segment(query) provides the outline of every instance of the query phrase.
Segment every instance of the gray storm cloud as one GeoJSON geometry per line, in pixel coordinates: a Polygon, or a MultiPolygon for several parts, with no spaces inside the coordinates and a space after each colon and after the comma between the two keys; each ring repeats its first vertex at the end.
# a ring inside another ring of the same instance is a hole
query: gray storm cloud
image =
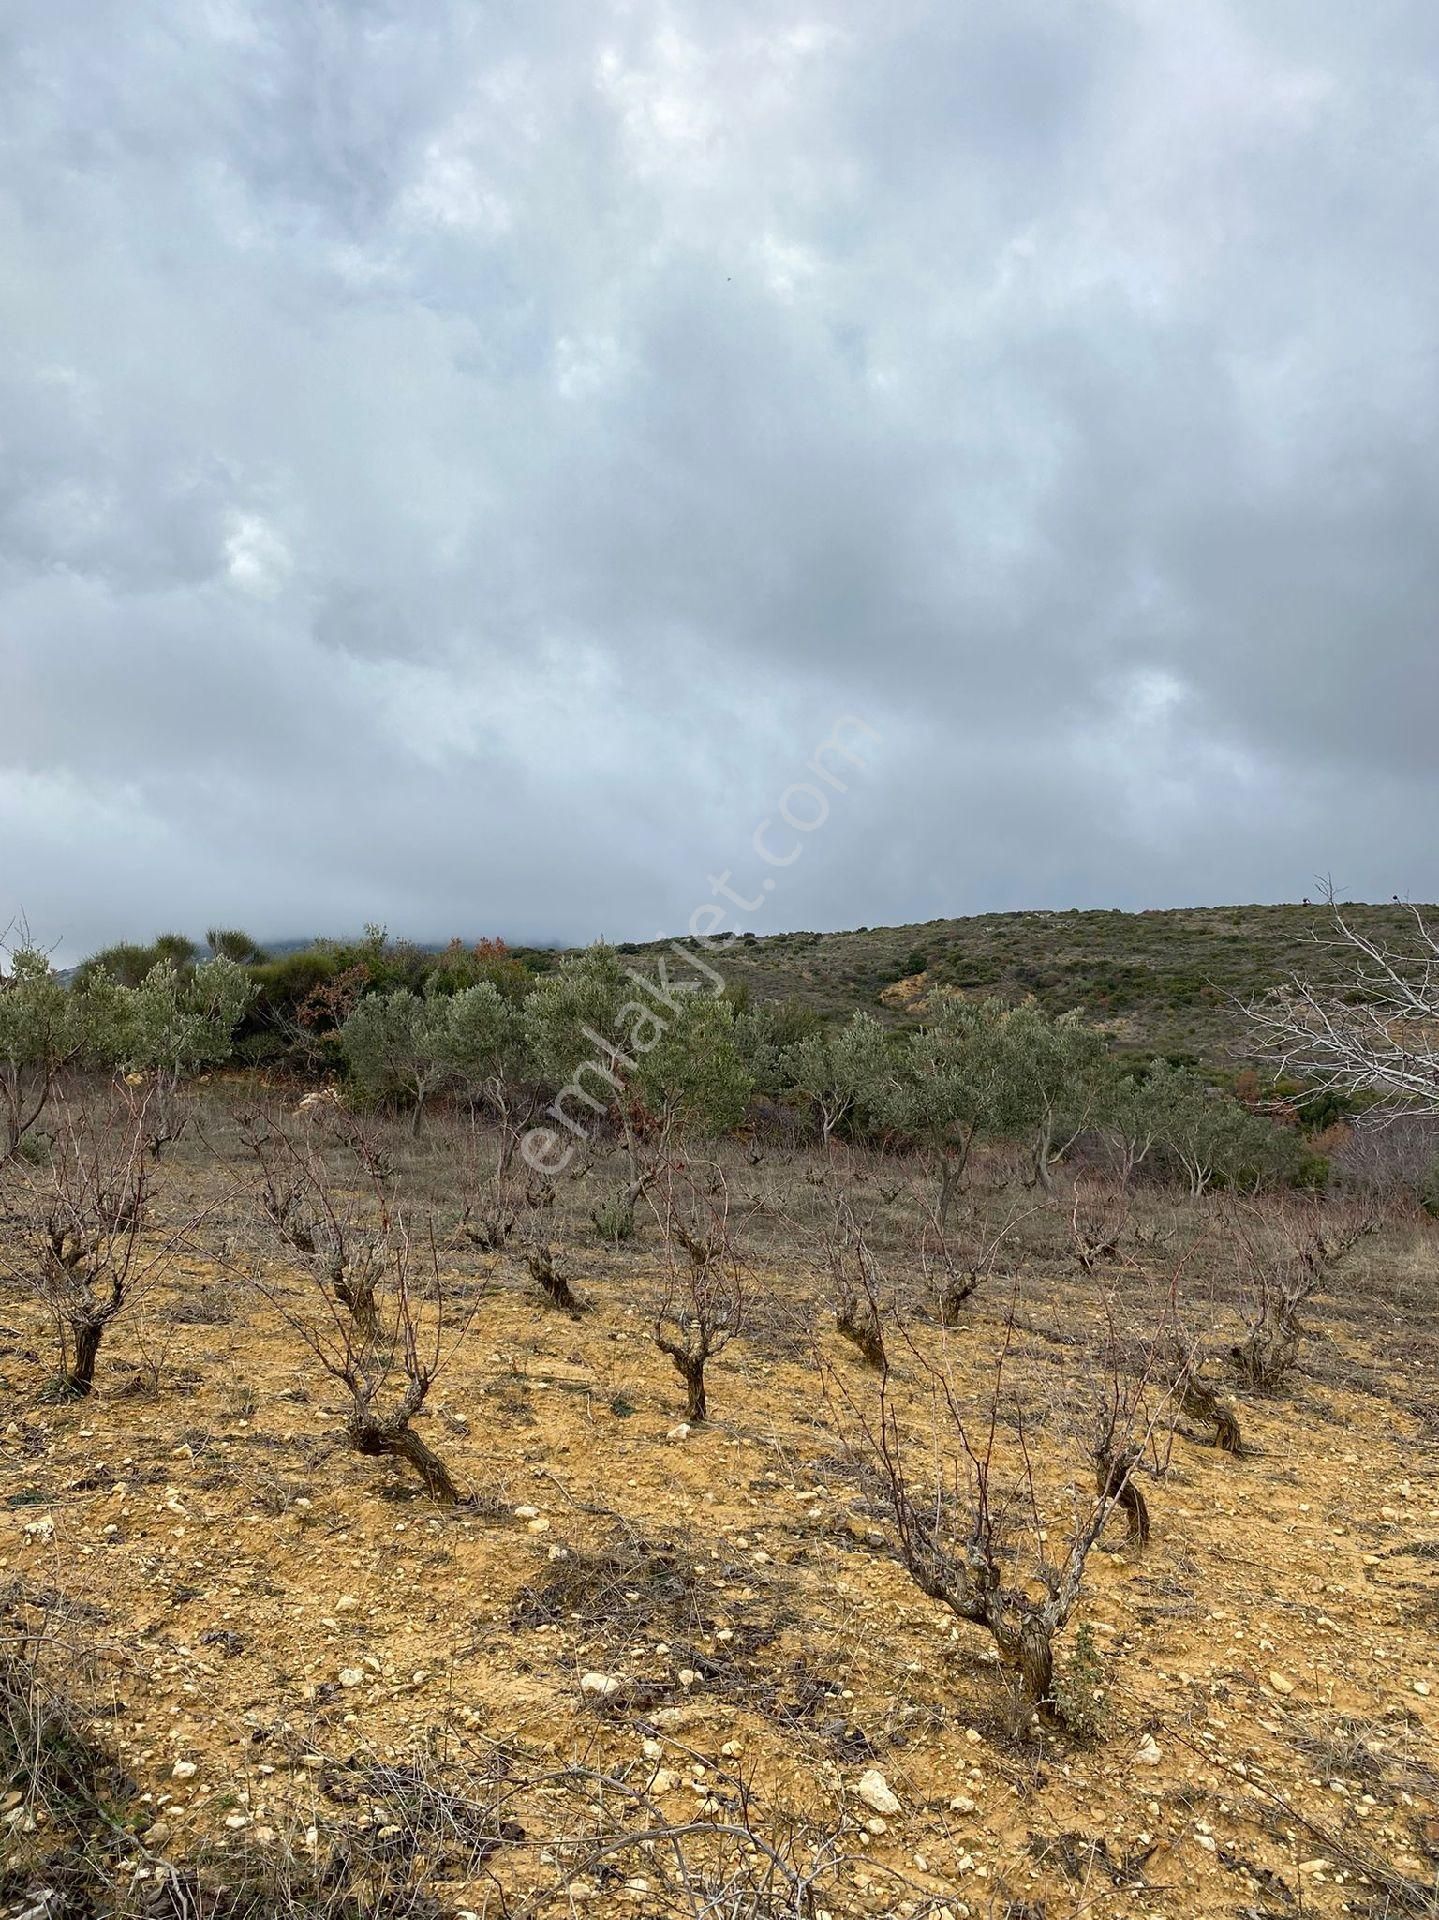
{"type": "Polygon", "coordinates": [[[1439,510],[1439,18],[1429,4],[1120,0],[1045,5],[502,4],[144,0],[126,9],[20,0],[0,32],[0,892],[67,953],[161,925],[240,921],[266,936],[384,921],[415,936],[632,937],[682,925],[724,867],[744,881],[752,832],[841,713],[874,728],[866,767],[748,925],[842,926],[999,907],[1293,898],[1324,868],[1350,893],[1434,895],[1439,510]]]}

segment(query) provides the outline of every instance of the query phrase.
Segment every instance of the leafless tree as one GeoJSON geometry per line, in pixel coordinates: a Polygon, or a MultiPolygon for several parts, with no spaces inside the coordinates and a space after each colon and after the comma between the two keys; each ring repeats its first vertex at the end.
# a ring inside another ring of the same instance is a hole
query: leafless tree
{"type": "Polygon", "coordinates": [[[1142,1548],[1150,1542],[1151,1522],[1147,1501],[1134,1477],[1143,1460],[1143,1450],[1132,1444],[1115,1447],[1110,1442],[1111,1436],[1101,1435],[1095,1448],[1096,1489],[1101,1499],[1112,1499],[1126,1515],[1129,1543],[1142,1548]]]}
{"type": "Polygon", "coordinates": [[[847,1196],[835,1182],[830,1187],[831,1214],[824,1233],[823,1254],[833,1302],[836,1330],[855,1347],[867,1365],[880,1370],[887,1366],[883,1334],[882,1301],[883,1280],[863,1223],[847,1196]]]}
{"type": "MultiPolygon", "coordinates": [[[[1101,1501],[1112,1500],[1125,1515],[1129,1543],[1138,1549],[1149,1545],[1151,1525],[1148,1503],[1136,1479],[1152,1443],[1154,1419],[1142,1422],[1138,1413],[1150,1383],[1158,1375],[1162,1336],[1141,1341],[1138,1368],[1125,1369],[1122,1343],[1116,1326],[1112,1301],[1105,1300],[1106,1325],[1105,1364],[1094,1424],[1093,1449],[1096,1494],[1101,1501]]],[[[1161,1405],[1169,1404],[1169,1396],[1161,1396],[1161,1405]]]]}
{"type": "Polygon", "coordinates": [[[348,1444],[360,1454],[398,1458],[410,1466],[436,1501],[452,1505],[460,1496],[448,1468],[412,1427],[441,1369],[473,1319],[473,1303],[449,1329],[432,1223],[426,1222],[417,1242],[391,1193],[392,1175],[382,1150],[353,1116],[339,1111],[326,1121],[318,1114],[298,1132],[274,1118],[247,1122],[243,1133],[259,1169],[258,1205],[261,1216],[300,1274],[301,1285],[263,1261],[249,1274],[253,1281],[328,1375],[348,1394],[345,1434],[348,1444]]]}
{"type": "Polygon", "coordinates": [[[539,1096],[531,1086],[513,1086],[497,1075],[483,1085],[483,1098],[495,1124],[484,1127],[473,1104],[469,1112],[464,1157],[465,1200],[459,1228],[481,1251],[500,1252],[508,1243],[525,1215],[554,1204],[554,1187],[550,1181],[524,1167],[519,1150],[526,1129],[536,1110],[539,1096]]]}
{"type": "Polygon", "coordinates": [[[574,1293],[568,1277],[561,1265],[557,1263],[553,1244],[547,1240],[536,1238],[526,1248],[526,1261],[529,1274],[544,1297],[553,1305],[577,1318],[584,1310],[584,1304],[574,1293]]]}
{"type": "Polygon", "coordinates": [[[54,1321],[60,1349],[62,1390],[81,1397],[92,1392],[99,1349],[108,1328],[141,1297],[186,1229],[172,1230],[158,1239],[146,1237],[155,1193],[155,1171],[147,1156],[148,1116],[146,1099],[121,1085],[84,1104],[65,1098],[57,1099],[49,1154],[40,1166],[11,1162],[8,1199],[19,1229],[16,1243],[0,1250],[0,1262],[11,1282],[39,1299],[54,1321]]]}
{"type": "Polygon", "coordinates": [[[1076,1182],[1068,1227],[1069,1240],[1076,1260],[1083,1271],[1088,1273],[1120,1263],[1123,1259],[1122,1244],[1128,1224],[1128,1202],[1125,1192],[1093,1191],[1076,1182]]]}
{"type": "Polygon", "coordinates": [[[1439,1116],[1439,938],[1417,907],[1412,909],[1409,943],[1399,947],[1359,929],[1326,885],[1325,894],[1332,918],[1332,934],[1318,945],[1330,958],[1321,980],[1293,975],[1284,985],[1246,1009],[1270,1061],[1278,1068],[1340,1093],[1377,1095],[1391,1111],[1439,1116]]]}
{"type": "Polygon", "coordinates": [[[745,1306],[744,1267],[734,1238],[728,1185],[719,1169],[702,1163],[670,1161],[646,1196],[662,1233],[667,1256],[667,1277],[654,1322],[655,1345],[671,1360],[686,1385],[687,1419],[694,1425],[707,1419],[706,1366],[742,1329],[745,1306]]]}
{"type": "Polygon", "coordinates": [[[937,1207],[926,1208],[920,1230],[919,1245],[920,1266],[940,1324],[949,1328],[961,1322],[965,1305],[983,1283],[1008,1270],[1005,1247],[1014,1240],[1022,1222],[1033,1208],[1009,1208],[996,1226],[986,1222],[979,1200],[970,1203],[957,1227],[946,1225],[937,1207]]]}
{"type": "Polygon", "coordinates": [[[1245,1452],[1239,1420],[1232,1407],[1220,1397],[1214,1385],[1204,1377],[1203,1370],[1208,1358],[1199,1346],[1187,1340],[1177,1340],[1174,1346],[1170,1371],[1175,1399],[1180,1411],[1188,1417],[1214,1426],[1213,1444],[1220,1450],[1237,1456],[1245,1452]]]}
{"type": "Polygon", "coordinates": [[[1352,1128],[1330,1156],[1330,1191],[1352,1195],[1392,1207],[1413,1203],[1415,1195],[1423,1191],[1432,1169],[1439,1163],[1439,1118],[1417,1115],[1395,1115],[1385,1126],[1370,1125],[1352,1128]]]}

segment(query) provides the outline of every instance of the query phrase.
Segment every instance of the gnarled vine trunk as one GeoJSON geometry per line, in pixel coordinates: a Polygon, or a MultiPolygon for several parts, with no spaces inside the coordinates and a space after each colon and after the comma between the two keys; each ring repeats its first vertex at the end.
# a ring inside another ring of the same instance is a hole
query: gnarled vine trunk
{"type": "Polygon", "coordinates": [[[685,1383],[687,1399],[687,1420],[692,1424],[702,1424],[707,1418],[707,1398],[705,1380],[706,1355],[693,1353],[671,1340],[659,1338],[656,1343],[670,1358],[685,1383]]]}
{"type": "Polygon", "coordinates": [[[882,1325],[876,1303],[868,1296],[852,1295],[841,1300],[836,1309],[835,1321],[838,1332],[855,1346],[868,1366],[883,1372],[887,1364],[882,1325]]]}
{"type": "Polygon", "coordinates": [[[106,1323],[102,1320],[75,1325],[72,1329],[75,1344],[73,1363],[64,1376],[62,1384],[65,1391],[78,1397],[88,1396],[93,1388],[97,1359],[106,1323]]]}
{"type": "Polygon", "coordinates": [[[1151,1530],[1148,1506],[1143,1493],[1131,1478],[1138,1464],[1138,1457],[1132,1449],[1113,1456],[1100,1454],[1096,1464],[1096,1487],[1101,1499],[1113,1499],[1126,1516],[1128,1539],[1131,1545],[1142,1547],[1148,1544],[1151,1530]]]}
{"type": "Polygon", "coordinates": [[[361,1416],[352,1420],[347,1430],[351,1446],[366,1457],[393,1457],[401,1460],[414,1469],[431,1498],[443,1505],[456,1505],[461,1498],[459,1490],[444,1462],[405,1421],[382,1421],[369,1417],[361,1416]]]}

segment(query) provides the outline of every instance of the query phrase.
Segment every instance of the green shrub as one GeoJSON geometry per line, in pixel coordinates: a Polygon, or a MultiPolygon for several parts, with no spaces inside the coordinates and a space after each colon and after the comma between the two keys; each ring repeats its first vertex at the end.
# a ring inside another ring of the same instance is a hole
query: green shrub
{"type": "Polygon", "coordinates": [[[597,1235],[602,1242],[616,1248],[634,1237],[636,1225],[635,1207],[625,1191],[617,1191],[605,1199],[600,1206],[592,1211],[591,1216],[597,1235]]]}
{"type": "Polygon", "coordinates": [[[1056,1670],[1053,1686],[1053,1700],[1056,1713],[1072,1735],[1083,1742],[1095,1742],[1102,1736],[1109,1718],[1108,1690],[1104,1668],[1092,1629],[1082,1622],[1073,1633],[1066,1661],[1056,1670]]]}

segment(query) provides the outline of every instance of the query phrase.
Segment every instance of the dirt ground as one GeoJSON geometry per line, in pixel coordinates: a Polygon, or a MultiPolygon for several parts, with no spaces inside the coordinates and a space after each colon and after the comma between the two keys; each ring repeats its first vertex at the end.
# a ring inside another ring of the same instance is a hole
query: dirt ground
{"type": "MultiPolygon", "coordinates": [[[[1311,1312],[1300,1371],[1277,1397],[1244,1394],[1211,1369],[1242,1419],[1246,1452],[1231,1457],[1182,1420],[1162,1475],[1146,1483],[1154,1537],[1141,1553],[1112,1520],[1059,1649],[1061,1675],[1098,1722],[1080,1733],[1027,1712],[984,1635],[921,1594],[893,1555],[884,1510],[844,1443],[873,1379],[834,1333],[803,1215],[815,1192],[800,1155],[779,1155],[731,1175],[762,1206],[748,1238],[749,1329],[710,1365],[711,1421],[686,1429],[680,1378],[651,1340],[651,1302],[664,1268],[653,1222],[619,1251],[596,1245],[578,1189],[554,1231],[586,1311],[576,1319],[541,1303],[515,1253],[479,1254],[442,1235],[441,1277],[474,1318],[416,1424],[474,1500],[438,1510],[400,1467],[346,1449],[341,1396],[263,1297],[247,1286],[240,1160],[217,1172],[191,1142],[172,1164],[165,1206],[175,1218],[208,1207],[133,1319],[113,1329],[89,1401],[47,1399],[54,1338],[21,1295],[0,1297],[0,1594],[50,1634],[49,1661],[71,1656],[139,1800],[126,1872],[143,1877],[200,1849],[322,1856],[337,1822],[399,1831],[386,1786],[426,1769],[484,1806],[498,1839],[461,1871],[438,1842],[423,1873],[439,1913],[678,1911],[670,1851],[618,1843],[574,1869],[569,1839],[635,1825],[747,1827],[814,1876],[816,1913],[1023,1917],[1395,1914],[1439,1912],[1439,1295],[1434,1232],[1405,1222],[1368,1241],[1311,1312]]],[[[1076,1411],[1093,1379],[1103,1296],[1158,1314],[1170,1267],[1129,1244],[1104,1276],[1081,1273],[1066,1244],[1066,1195],[1026,1220],[1014,1276],[982,1286],[955,1329],[924,1328],[966,1404],[985,1404],[1013,1290],[1015,1390],[1028,1397],[1043,1519],[1056,1530],[1093,1482],[1076,1411]]],[[[18,1891],[44,1850],[13,1787],[0,1848],[18,1891]]],[[[1188,1299],[1218,1351],[1233,1334],[1236,1306],[1211,1276],[1188,1299]]],[[[1180,1235],[1204,1228],[1206,1206],[1163,1200],[1180,1235]]],[[[906,1348],[895,1367],[918,1409],[926,1378],[906,1348]]],[[[889,1271],[905,1268],[903,1233],[880,1249],[889,1271]]]]}

